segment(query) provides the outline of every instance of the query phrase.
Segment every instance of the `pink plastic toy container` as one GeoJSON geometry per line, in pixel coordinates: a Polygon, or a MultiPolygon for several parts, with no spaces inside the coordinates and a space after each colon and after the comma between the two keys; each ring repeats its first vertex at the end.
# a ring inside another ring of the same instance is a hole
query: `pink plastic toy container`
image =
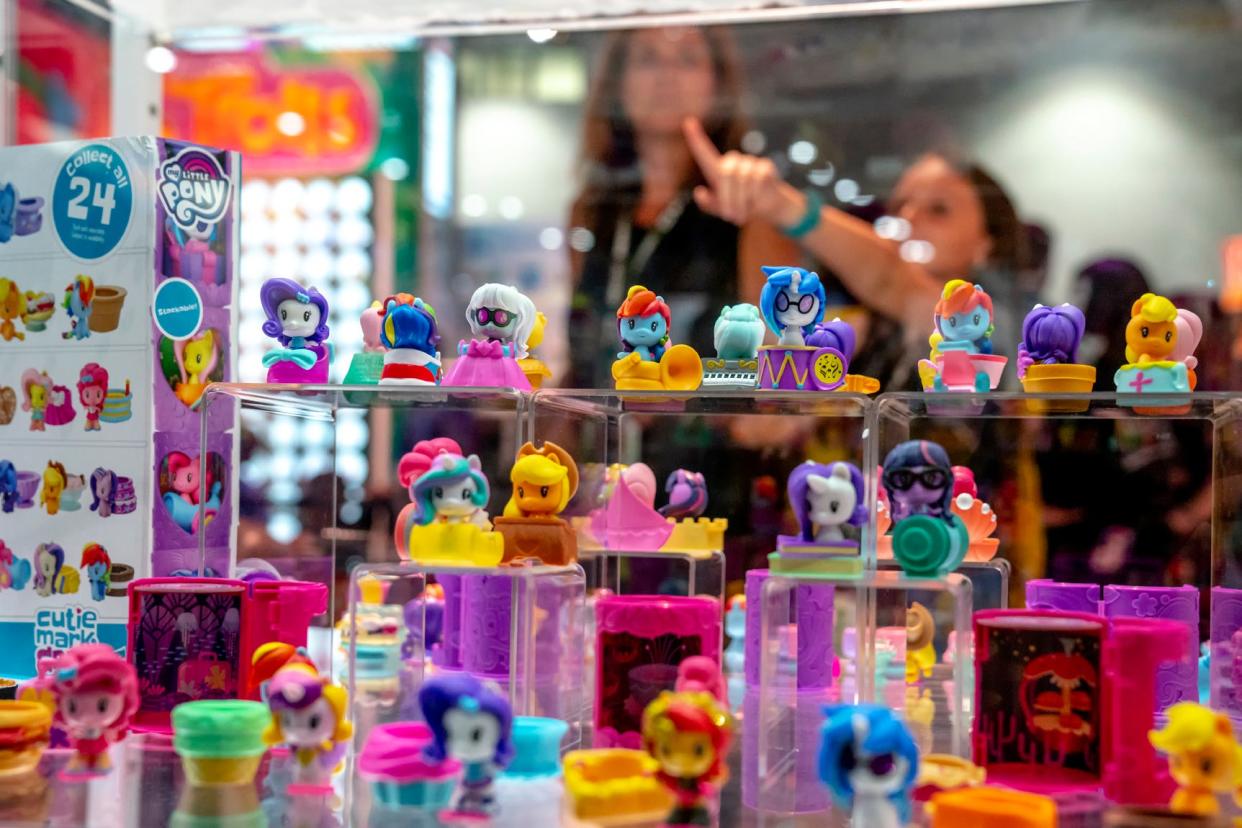
{"type": "Polygon", "coordinates": [[[596,662],[595,747],[640,748],[641,717],[645,707],[663,691],[673,689],[678,666],[687,656],[704,655],[720,665],[722,652],[722,609],[718,600],[704,596],[611,595],[596,602],[597,650],[596,662]]]}
{"type": "Polygon", "coordinates": [[[370,783],[373,796],[381,806],[392,809],[407,808],[435,810],[448,805],[461,772],[461,765],[457,760],[449,759],[440,763],[433,763],[424,757],[423,750],[432,740],[431,730],[424,722],[398,722],[376,726],[371,730],[358,761],[358,774],[370,783]]]}

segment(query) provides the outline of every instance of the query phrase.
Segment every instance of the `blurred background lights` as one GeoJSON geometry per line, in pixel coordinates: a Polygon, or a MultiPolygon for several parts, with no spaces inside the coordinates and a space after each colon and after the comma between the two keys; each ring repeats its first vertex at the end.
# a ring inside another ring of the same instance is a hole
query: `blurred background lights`
{"type": "Polygon", "coordinates": [[[855,180],[847,178],[842,178],[835,183],[833,189],[835,197],[840,201],[845,202],[850,202],[858,196],[860,192],[859,184],[855,180]]]}
{"type": "Polygon", "coordinates": [[[593,249],[595,242],[594,234],[586,228],[578,226],[571,229],[569,236],[569,244],[572,249],[578,252],[588,252],[593,249]]]}
{"type": "Polygon", "coordinates": [[[557,30],[552,28],[531,28],[526,33],[530,40],[538,44],[545,43],[555,38],[557,34],[557,30]]]}
{"type": "Polygon", "coordinates": [[[166,74],[172,72],[177,64],[176,54],[165,45],[157,45],[149,48],[145,56],[145,64],[150,71],[157,74],[166,74]]]}
{"type": "Polygon", "coordinates": [[[903,241],[909,238],[911,227],[908,221],[899,217],[885,215],[877,219],[874,224],[875,233],[882,238],[899,241],[903,241]]]}
{"type": "Polygon", "coordinates": [[[740,144],[742,151],[754,155],[762,154],[766,146],[766,137],[761,131],[753,129],[746,132],[741,139],[740,144]]]}
{"type": "Polygon", "coordinates": [[[935,253],[934,247],[931,243],[921,240],[907,240],[900,245],[899,254],[905,261],[918,264],[927,264],[933,260],[935,253]]]}
{"type": "Polygon", "coordinates": [[[829,185],[835,176],[835,168],[829,163],[822,167],[808,171],[807,177],[811,184],[818,187],[825,187],[829,185]]]}
{"type": "Polygon", "coordinates": [[[800,140],[792,143],[789,148],[788,153],[790,160],[796,164],[807,165],[813,162],[817,155],[817,148],[811,142],[804,140],[800,140]]]}
{"type": "Polygon", "coordinates": [[[560,228],[550,226],[543,229],[539,235],[539,242],[542,248],[549,251],[555,251],[561,248],[564,242],[564,235],[560,228]]]}
{"type": "Polygon", "coordinates": [[[310,217],[328,213],[332,206],[336,189],[335,185],[331,180],[324,178],[312,179],[305,187],[301,208],[304,215],[310,217]]]}
{"type": "Polygon", "coordinates": [[[291,111],[285,111],[278,115],[275,122],[276,128],[281,134],[291,137],[295,137],[300,135],[305,131],[306,125],[305,119],[301,114],[291,111]]]}
{"type": "Polygon", "coordinates": [[[402,158],[393,157],[387,159],[381,163],[379,169],[381,174],[386,178],[393,181],[400,181],[404,180],[409,176],[410,168],[408,163],[402,158]]]}
{"type": "Polygon", "coordinates": [[[460,208],[463,215],[474,218],[482,217],[487,212],[487,202],[484,196],[477,194],[467,194],[462,199],[460,208]]]}
{"type": "Polygon", "coordinates": [[[522,200],[516,196],[510,195],[501,198],[498,204],[498,211],[503,218],[510,221],[515,221],[521,218],[525,210],[522,200]]]}
{"type": "Polygon", "coordinates": [[[360,177],[354,176],[342,179],[338,185],[336,196],[336,207],[341,214],[363,214],[368,212],[372,205],[372,191],[368,182],[360,177]]]}
{"type": "Polygon", "coordinates": [[[278,543],[287,544],[296,539],[301,530],[301,524],[294,515],[287,512],[278,512],[269,518],[266,528],[271,537],[278,543]]]}

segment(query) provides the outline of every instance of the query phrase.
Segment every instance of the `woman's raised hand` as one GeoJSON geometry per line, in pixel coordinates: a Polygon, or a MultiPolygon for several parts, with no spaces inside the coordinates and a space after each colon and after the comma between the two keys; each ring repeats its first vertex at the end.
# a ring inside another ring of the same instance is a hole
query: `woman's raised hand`
{"type": "Polygon", "coordinates": [[[683,132],[692,156],[708,184],[695,187],[693,197],[701,210],[740,226],[756,219],[763,220],[782,228],[792,227],[801,220],[806,209],[805,197],[782,179],[776,167],[770,160],[731,150],[721,154],[696,118],[687,118],[683,123],[683,132]]]}

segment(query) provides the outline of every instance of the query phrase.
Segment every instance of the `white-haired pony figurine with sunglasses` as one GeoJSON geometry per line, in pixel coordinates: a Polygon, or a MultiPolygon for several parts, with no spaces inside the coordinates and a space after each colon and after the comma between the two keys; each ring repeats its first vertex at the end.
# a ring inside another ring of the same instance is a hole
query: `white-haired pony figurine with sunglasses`
{"type": "Polygon", "coordinates": [[[536,324],[537,312],[533,302],[514,287],[488,282],[476,289],[467,307],[466,316],[473,337],[469,343],[461,341],[458,348],[459,357],[444,379],[444,385],[455,386],[510,387],[520,390],[531,390],[530,382],[516,360],[528,357],[528,340],[536,324]]]}

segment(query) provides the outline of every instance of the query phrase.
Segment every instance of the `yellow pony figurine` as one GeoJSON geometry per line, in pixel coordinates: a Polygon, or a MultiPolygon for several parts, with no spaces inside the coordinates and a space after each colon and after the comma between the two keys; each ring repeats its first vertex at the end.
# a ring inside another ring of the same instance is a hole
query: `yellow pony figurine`
{"type": "Polygon", "coordinates": [[[1125,336],[1127,345],[1125,353],[1128,364],[1140,364],[1169,361],[1177,343],[1177,326],[1178,310],[1168,298],[1147,292],[1132,304],[1131,318],[1126,327],[1125,336]]]}
{"type": "Polygon", "coordinates": [[[21,317],[25,310],[25,302],[24,295],[20,289],[13,281],[6,278],[0,278],[0,337],[7,341],[25,339],[24,333],[17,330],[15,320],[21,317]]]}
{"type": "Polygon", "coordinates": [[[1220,811],[1217,795],[1239,790],[1242,785],[1242,748],[1237,744],[1229,717],[1196,703],[1183,701],[1166,709],[1167,724],[1163,729],[1149,731],[1149,739],[1153,746],[1168,755],[1170,772],[1178,787],[1170,802],[1170,809],[1177,813],[1204,816],[1218,815],[1220,811]]]}

